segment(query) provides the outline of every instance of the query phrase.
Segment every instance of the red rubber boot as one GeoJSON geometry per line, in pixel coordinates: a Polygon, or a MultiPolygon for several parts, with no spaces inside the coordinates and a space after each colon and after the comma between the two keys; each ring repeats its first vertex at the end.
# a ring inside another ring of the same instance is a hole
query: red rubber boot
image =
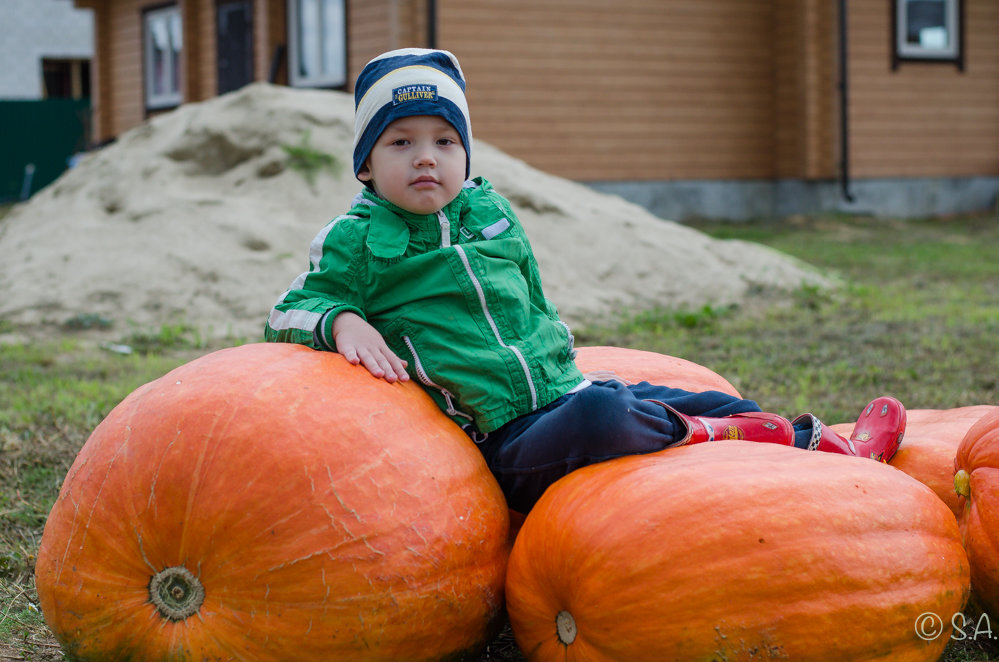
{"type": "Polygon", "coordinates": [[[809,422],[813,431],[809,450],[815,450],[869,458],[888,463],[897,451],[904,435],[906,423],[906,414],[903,406],[897,399],[883,395],[867,405],[859,417],[852,433],[848,440],[827,427],[811,414],[804,414],[794,419],[793,424],[809,422]]]}
{"type": "Polygon", "coordinates": [[[663,402],[650,400],[662,406],[680,420],[685,429],[682,439],[671,446],[678,446],[720,440],[729,440],[738,439],[789,446],[794,446],[794,430],[790,421],[775,414],[756,412],[741,413],[719,418],[694,417],[683,414],[663,402]]]}

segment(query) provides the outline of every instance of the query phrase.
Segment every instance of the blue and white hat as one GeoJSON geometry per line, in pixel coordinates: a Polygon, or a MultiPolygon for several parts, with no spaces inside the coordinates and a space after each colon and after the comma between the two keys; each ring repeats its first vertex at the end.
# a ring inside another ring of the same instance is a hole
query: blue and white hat
{"type": "Polygon", "coordinates": [[[356,82],[354,93],[355,99],[355,133],[353,155],[355,177],[362,168],[375,142],[389,124],[399,118],[420,115],[440,116],[452,124],[459,134],[466,152],[466,179],[470,173],[471,131],[468,107],[465,96],[465,80],[456,57],[449,51],[411,48],[387,52],[375,58],[365,65],[356,82]]]}

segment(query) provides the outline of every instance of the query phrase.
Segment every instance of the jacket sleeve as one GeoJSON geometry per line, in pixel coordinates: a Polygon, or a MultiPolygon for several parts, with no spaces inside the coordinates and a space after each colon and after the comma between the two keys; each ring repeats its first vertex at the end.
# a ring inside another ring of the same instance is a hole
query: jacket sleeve
{"type": "Polygon", "coordinates": [[[264,337],[267,342],[286,342],[302,344],[316,349],[336,351],[332,335],[332,321],[340,312],[351,311],[365,318],[362,293],[357,290],[364,245],[358,241],[353,216],[341,216],[330,222],[311,242],[309,252],[309,270],[299,275],[281,296],[271,310],[265,325],[264,337]]]}

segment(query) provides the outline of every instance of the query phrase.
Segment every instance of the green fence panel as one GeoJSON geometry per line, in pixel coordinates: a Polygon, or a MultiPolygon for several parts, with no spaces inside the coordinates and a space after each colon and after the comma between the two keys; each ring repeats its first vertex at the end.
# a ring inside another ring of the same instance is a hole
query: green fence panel
{"type": "Polygon", "coordinates": [[[85,150],[89,143],[90,99],[48,99],[44,100],[0,100],[0,201],[25,199],[59,177],[69,166],[70,157],[85,150]]]}

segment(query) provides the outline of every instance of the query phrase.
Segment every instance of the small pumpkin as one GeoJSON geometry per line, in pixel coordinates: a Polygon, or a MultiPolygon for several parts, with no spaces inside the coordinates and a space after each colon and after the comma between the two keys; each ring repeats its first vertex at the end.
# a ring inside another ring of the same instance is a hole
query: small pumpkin
{"type": "Polygon", "coordinates": [[[128,395],[92,433],[69,472],[45,527],[36,565],[37,588],[44,617],[72,660],[432,660],[456,657],[487,642],[502,614],[508,519],[504,498],[474,445],[415,384],[386,384],[336,355],[289,344],[255,344],[218,351],[188,363],[128,395]]]}
{"type": "MultiPolygon", "coordinates": [[[[976,421],[989,412],[999,411],[999,406],[978,405],[949,409],[916,409],[907,411],[907,425],[903,443],[891,461],[891,465],[903,471],[931,488],[951,509],[955,517],[959,517],[962,509],[953,486],[954,462],[961,440],[976,421]]],[[[848,438],[855,424],[845,423],[830,426],[835,430],[848,438]]]]}
{"type": "Polygon", "coordinates": [[[971,582],[973,594],[977,602],[992,615],[999,616],[999,408],[981,418],[970,428],[958,447],[953,482],[955,491],[959,494],[962,508],[959,522],[971,567],[971,582]]]}
{"type": "Polygon", "coordinates": [[[927,611],[947,616],[961,610],[968,593],[969,566],[954,517],[932,491],[903,473],[869,460],[740,441],[721,441],[614,460],[581,469],[553,484],[527,517],[511,553],[507,578],[508,611],[518,645],[530,661],[657,662],[664,660],[937,660],[947,643],[947,632],[928,642],[916,633],[916,617],[927,611]]]}
{"type": "Polygon", "coordinates": [[[723,377],[710,369],[688,360],[648,351],[610,346],[577,347],[576,364],[584,373],[597,370],[611,370],[624,379],[635,383],[643,381],[698,392],[715,390],[741,397],[733,385],[723,377]]]}

